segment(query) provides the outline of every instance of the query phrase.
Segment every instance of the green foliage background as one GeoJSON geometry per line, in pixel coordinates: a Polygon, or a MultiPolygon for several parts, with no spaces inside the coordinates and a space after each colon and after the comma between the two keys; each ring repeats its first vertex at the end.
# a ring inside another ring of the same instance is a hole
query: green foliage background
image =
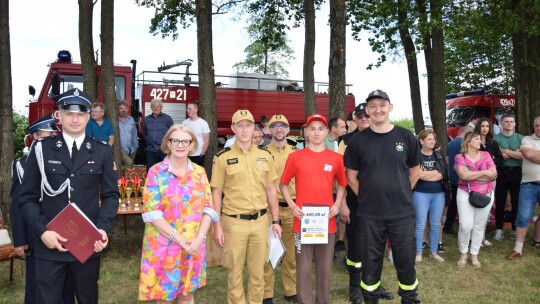
{"type": "Polygon", "coordinates": [[[403,118],[398,120],[392,121],[393,124],[407,129],[414,133],[415,133],[413,118],[403,118]]]}
{"type": "Polygon", "coordinates": [[[14,132],[13,139],[14,145],[15,159],[22,156],[22,151],[25,146],[24,142],[24,138],[27,133],[26,129],[28,125],[28,118],[22,114],[13,111],[13,128],[14,132]]]}

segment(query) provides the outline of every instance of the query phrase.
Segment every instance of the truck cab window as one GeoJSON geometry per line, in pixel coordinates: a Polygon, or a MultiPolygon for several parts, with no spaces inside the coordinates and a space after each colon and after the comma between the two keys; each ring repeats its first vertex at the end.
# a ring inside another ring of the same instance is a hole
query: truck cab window
{"type": "MultiPolygon", "coordinates": [[[[59,95],[69,90],[76,88],[83,91],[83,79],[82,75],[71,75],[63,74],[60,78],[59,90],[60,88],[59,95]]],[[[116,100],[124,100],[126,96],[126,81],[125,77],[121,76],[115,76],[114,80],[115,82],[115,90],[116,100]]],[[[52,87],[49,88],[48,96],[53,98],[52,87]]]]}
{"type": "MultiPolygon", "coordinates": [[[[82,75],[68,75],[64,74],[60,76],[59,92],[60,94],[64,93],[64,92],[72,89],[77,88],[82,91],[83,85],[83,79],[82,75]]],[[[53,87],[49,88],[48,96],[52,98],[52,88],[53,87]]]]}
{"type": "Polygon", "coordinates": [[[125,77],[121,76],[115,76],[114,78],[115,86],[116,100],[125,100],[126,94],[126,81],[125,77]]]}
{"type": "Polygon", "coordinates": [[[478,107],[464,106],[462,107],[458,107],[447,109],[447,125],[452,126],[463,126],[467,125],[469,118],[474,115],[478,117],[482,117],[491,118],[490,107],[478,107]]]}

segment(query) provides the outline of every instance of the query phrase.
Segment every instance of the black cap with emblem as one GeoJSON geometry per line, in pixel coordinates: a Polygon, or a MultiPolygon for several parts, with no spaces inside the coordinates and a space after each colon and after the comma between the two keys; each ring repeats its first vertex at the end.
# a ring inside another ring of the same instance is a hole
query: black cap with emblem
{"type": "Polygon", "coordinates": [[[366,115],[366,111],[367,103],[362,103],[358,105],[357,105],[354,112],[355,117],[357,117],[362,115],[366,115]]]}
{"type": "Polygon", "coordinates": [[[390,101],[389,97],[388,97],[387,93],[381,90],[375,90],[371,92],[370,92],[367,98],[366,97],[366,102],[368,102],[373,99],[377,98],[381,98],[386,100],[389,101],[390,101]]]}
{"type": "Polygon", "coordinates": [[[89,113],[91,108],[91,97],[84,92],[78,89],[73,89],[68,91],[67,91],[62,94],[58,97],[58,106],[60,110],[71,112],[80,112],[89,113]]]}

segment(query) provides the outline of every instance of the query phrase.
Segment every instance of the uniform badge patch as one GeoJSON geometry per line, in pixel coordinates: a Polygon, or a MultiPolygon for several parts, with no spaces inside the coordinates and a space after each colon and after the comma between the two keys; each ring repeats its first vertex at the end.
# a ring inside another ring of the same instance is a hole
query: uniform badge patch
{"type": "Polygon", "coordinates": [[[232,159],[227,159],[227,163],[228,165],[237,164],[238,162],[238,158],[234,158],[232,159]]]}
{"type": "Polygon", "coordinates": [[[90,150],[91,148],[91,143],[90,142],[86,142],[86,146],[87,150],[90,150]]]}
{"type": "Polygon", "coordinates": [[[397,142],[396,145],[396,151],[401,152],[403,152],[404,148],[404,144],[400,142],[397,142]]]}
{"type": "Polygon", "coordinates": [[[56,147],[59,148],[61,148],[63,145],[62,141],[60,140],[59,139],[56,143],[56,147]]]}

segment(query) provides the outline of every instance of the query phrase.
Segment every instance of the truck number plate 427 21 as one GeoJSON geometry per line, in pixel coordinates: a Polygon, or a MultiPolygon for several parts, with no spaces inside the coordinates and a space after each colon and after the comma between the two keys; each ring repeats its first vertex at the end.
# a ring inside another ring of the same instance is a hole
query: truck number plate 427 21
{"type": "Polygon", "coordinates": [[[184,89],[177,89],[157,88],[153,88],[150,93],[151,97],[156,99],[171,100],[182,101],[186,100],[186,90],[184,89]]]}

